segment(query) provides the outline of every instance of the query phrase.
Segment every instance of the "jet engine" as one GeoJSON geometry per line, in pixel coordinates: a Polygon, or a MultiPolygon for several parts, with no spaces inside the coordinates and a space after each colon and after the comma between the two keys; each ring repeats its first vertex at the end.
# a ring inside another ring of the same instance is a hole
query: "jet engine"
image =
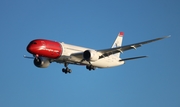
{"type": "Polygon", "coordinates": [[[90,61],[96,61],[100,58],[99,57],[98,53],[94,50],[86,50],[85,52],[84,50],[83,56],[85,60],[90,61]]]}
{"type": "Polygon", "coordinates": [[[50,63],[48,59],[42,57],[38,57],[34,59],[34,64],[36,67],[43,68],[47,68],[48,67],[50,63]]]}

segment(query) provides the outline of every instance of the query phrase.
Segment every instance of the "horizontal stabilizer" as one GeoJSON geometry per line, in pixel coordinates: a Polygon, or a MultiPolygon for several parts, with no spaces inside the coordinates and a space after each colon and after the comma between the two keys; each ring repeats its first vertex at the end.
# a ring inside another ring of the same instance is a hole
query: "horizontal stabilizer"
{"type": "Polygon", "coordinates": [[[127,58],[119,60],[120,61],[132,60],[142,58],[148,57],[146,56],[137,56],[139,57],[135,57],[127,58]]]}

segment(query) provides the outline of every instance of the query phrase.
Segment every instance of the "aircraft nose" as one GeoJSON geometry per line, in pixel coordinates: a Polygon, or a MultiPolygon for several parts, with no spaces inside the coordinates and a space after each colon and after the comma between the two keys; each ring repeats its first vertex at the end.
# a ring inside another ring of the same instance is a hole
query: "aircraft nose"
{"type": "Polygon", "coordinates": [[[36,50],[36,48],[35,43],[37,42],[31,41],[26,48],[26,49],[28,52],[33,54],[36,50]]]}
{"type": "Polygon", "coordinates": [[[32,45],[30,43],[26,48],[26,50],[30,53],[32,53],[33,49],[32,45]]]}

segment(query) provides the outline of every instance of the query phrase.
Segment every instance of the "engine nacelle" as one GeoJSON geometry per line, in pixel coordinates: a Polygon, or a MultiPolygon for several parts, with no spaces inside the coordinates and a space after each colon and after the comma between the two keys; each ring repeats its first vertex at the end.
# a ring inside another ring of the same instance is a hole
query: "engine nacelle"
{"type": "Polygon", "coordinates": [[[41,57],[36,58],[34,60],[34,64],[35,66],[40,68],[44,68],[48,67],[50,63],[48,59],[41,57]]]}
{"type": "Polygon", "coordinates": [[[86,50],[85,52],[84,50],[83,56],[85,60],[90,61],[96,61],[100,58],[99,57],[98,53],[94,50],[86,50]]]}

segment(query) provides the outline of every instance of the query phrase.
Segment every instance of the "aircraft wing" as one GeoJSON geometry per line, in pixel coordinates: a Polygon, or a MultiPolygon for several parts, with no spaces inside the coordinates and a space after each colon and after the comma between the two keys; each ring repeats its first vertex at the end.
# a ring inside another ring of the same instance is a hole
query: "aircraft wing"
{"type": "MultiPolygon", "coordinates": [[[[96,50],[99,54],[99,59],[110,56],[110,55],[115,54],[120,52],[123,53],[123,52],[128,50],[135,49],[142,46],[142,45],[146,44],[160,40],[170,37],[171,36],[166,36],[164,37],[158,38],[150,40],[149,40],[142,42],[132,44],[118,47],[114,48],[104,49],[100,50],[96,50]]],[[[74,53],[70,55],[71,57],[72,58],[78,61],[78,60],[82,60],[80,62],[84,61],[83,56],[83,52],[79,52],[81,53],[74,53]]],[[[141,57],[145,57],[147,56],[143,56],[141,57]]],[[[135,59],[137,58],[132,58],[135,59]]],[[[128,60],[130,59],[125,59],[128,60]]]]}
{"type": "Polygon", "coordinates": [[[149,40],[142,42],[132,44],[124,46],[113,48],[106,49],[100,50],[96,50],[101,53],[103,54],[98,58],[100,59],[108,56],[114,54],[121,52],[122,53],[125,51],[133,49],[135,49],[142,46],[142,45],[146,44],[160,40],[170,37],[171,36],[166,36],[164,37],[158,38],[150,40],[149,40]]]}

